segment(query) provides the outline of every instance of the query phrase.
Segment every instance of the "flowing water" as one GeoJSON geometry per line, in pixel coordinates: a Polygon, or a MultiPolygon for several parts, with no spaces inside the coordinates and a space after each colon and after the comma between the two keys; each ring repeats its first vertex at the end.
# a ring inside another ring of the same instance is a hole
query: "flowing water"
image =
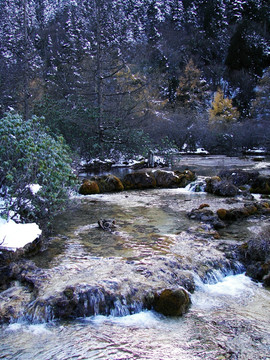
{"type": "Polygon", "coordinates": [[[48,249],[32,260],[46,273],[46,280],[41,290],[43,296],[48,298],[67,286],[90,283],[114,288],[123,293],[128,293],[131,289],[161,288],[167,285],[167,276],[172,276],[170,284],[177,284],[177,269],[173,277],[164,264],[177,260],[186,265],[185,271],[192,274],[195,280],[196,288],[191,296],[192,304],[188,312],[182,318],[169,318],[144,308],[139,303],[130,310],[121,303],[105,316],[98,313],[66,321],[50,319],[46,323],[39,318],[33,322],[27,322],[24,318],[8,325],[2,325],[0,331],[0,359],[37,360],[100,359],[150,359],[157,360],[238,359],[245,360],[270,359],[270,300],[269,291],[245,276],[240,266],[238,273],[230,271],[229,267],[209,272],[207,276],[201,277],[196,264],[202,263],[204,269],[209,260],[217,256],[216,245],[244,240],[259,226],[263,225],[262,220],[256,218],[237,224],[221,232],[221,239],[217,240],[205,233],[199,238],[194,238],[191,228],[198,225],[187,218],[186,212],[205,203],[210,203],[212,211],[222,207],[229,208],[226,199],[219,199],[202,192],[194,193],[187,189],[163,189],[91,196],[74,198],[68,210],[56,219],[54,227],[54,235],[50,240],[48,249]],[[103,218],[112,218],[116,220],[116,227],[112,233],[98,229],[97,220],[103,218]],[[192,246],[188,243],[188,239],[192,239],[192,246]]]}

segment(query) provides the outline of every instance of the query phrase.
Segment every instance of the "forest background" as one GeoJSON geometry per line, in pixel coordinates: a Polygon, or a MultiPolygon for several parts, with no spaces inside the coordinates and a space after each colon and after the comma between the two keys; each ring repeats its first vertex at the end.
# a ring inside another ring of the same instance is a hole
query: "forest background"
{"type": "Polygon", "coordinates": [[[144,154],[150,149],[175,147],[179,150],[194,150],[200,146],[212,153],[236,153],[251,147],[264,147],[270,149],[270,132],[268,124],[270,113],[270,5],[268,1],[257,0],[83,0],[0,0],[0,116],[4,117],[8,111],[16,111],[26,120],[36,114],[52,135],[61,135],[74,152],[85,159],[109,156],[116,159],[123,154],[129,157],[135,154],[144,154]]]}

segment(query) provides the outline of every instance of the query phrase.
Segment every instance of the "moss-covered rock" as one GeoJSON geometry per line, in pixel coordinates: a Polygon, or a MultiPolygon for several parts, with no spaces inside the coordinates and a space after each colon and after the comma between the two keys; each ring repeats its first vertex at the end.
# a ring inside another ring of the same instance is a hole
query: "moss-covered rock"
{"type": "Polygon", "coordinates": [[[186,291],[182,288],[177,290],[167,289],[163,290],[160,294],[155,294],[153,308],[154,306],[154,310],[166,316],[181,316],[186,313],[191,303],[190,297],[186,291]]]}
{"type": "Polygon", "coordinates": [[[192,182],[196,180],[196,174],[190,170],[184,170],[183,172],[175,171],[175,173],[178,177],[179,179],[177,185],[178,183],[178,187],[185,187],[192,182]]]}
{"type": "Polygon", "coordinates": [[[99,187],[101,193],[108,192],[123,191],[124,189],[124,187],[121,180],[117,177],[113,175],[109,174],[101,177],[97,177],[92,180],[95,180],[96,181],[99,187]]]}
{"type": "Polygon", "coordinates": [[[270,195],[270,177],[266,176],[258,176],[253,182],[251,185],[251,187],[250,192],[255,193],[270,195]]]}
{"type": "Polygon", "coordinates": [[[244,207],[240,208],[229,209],[227,210],[222,208],[217,210],[217,214],[219,218],[220,219],[226,221],[234,221],[242,219],[248,217],[257,213],[258,211],[258,207],[253,204],[246,204],[244,207]]]}
{"type": "Polygon", "coordinates": [[[139,171],[128,174],[126,174],[123,180],[123,184],[125,189],[127,190],[134,189],[142,189],[153,188],[157,186],[156,180],[154,176],[151,172],[139,171]]]}
{"type": "Polygon", "coordinates": [[[158,169],[158,170],[153,171],[152,174],[154,175],[157,185],[157,186],[162,187],[170,188],[171,187],[178,187],[180,180],[179,176],[177,175],[172,171],[167,171],[158,169]]]}
{"type": "Polygon", "coordinates": [[[87,195],[96,194],[100,193],[100,190],[98,185],[96,181],[92,181],[87,179],[84,179],[82,184],[79,189],[79,193],[82,195],[87,195]]]}

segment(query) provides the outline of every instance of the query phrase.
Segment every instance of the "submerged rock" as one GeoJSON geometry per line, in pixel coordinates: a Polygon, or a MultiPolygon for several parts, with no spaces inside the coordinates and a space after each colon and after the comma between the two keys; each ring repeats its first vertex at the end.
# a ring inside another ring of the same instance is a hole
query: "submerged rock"
{"type": "Polygon", "coordinates": [[[163,290],[160,294],[155,294],[153,306],[154,310],[166,316],[181,316],[186,313],[191,303],[190,297],[186,291],[182,288],[180,289],[167,289],[163,290]]]}

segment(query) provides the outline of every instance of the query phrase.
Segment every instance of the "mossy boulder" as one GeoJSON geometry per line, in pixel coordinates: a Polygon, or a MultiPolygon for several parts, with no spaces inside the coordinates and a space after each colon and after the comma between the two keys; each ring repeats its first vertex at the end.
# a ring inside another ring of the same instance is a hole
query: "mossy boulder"
{"type": "Polygon", "coordinates": [[[252,204],[247,204],[243,207],[239,208],[229,209],[227,210],[222,208],[217,210],[217,214],[219,218],[220,219],[224,221],[235,221],[248,217],[257,213],[258,209],[256,205],[252,204]]]}
{"type": "Polygon", "coordinates": [[[117,177],[113,175],[109,174],[101,177],[97,177],[92,180],[95,180],[96,181],[99,187],[101,193],[108,192],[123,191],[124,189],[124,187],[122,181],[117,177]]]}
{"type": "Polygon", "coordinates": [[[156,170],[151,173],[154,175],[156,182],[157,186],[162,187],[170,188],[171,187],[178,187],[180,180],[179,176],[177,175],[172,171],[158,170],[156,170]]]}
{"type": "Polygon", "coordinates": [[[82,184],[79,189],[79,193],[82,195],[87,195],[96,194],[100,193],[100,190],[98,185],[96,181],[92,181],[87,179],[84,179],[82,184]]]}
{"type": "Polygon", "coordinates": [[[189,296],[185,289],[181,288],[182,289],[167,289],[163,290],[160,294],[155,294],[153,306],[154,310],[166,316],[181,316],[186,313],[191,303],[190,297],[189,296]]]}
{"type": "Polygon", "coordinates": [[[154,176],[151,172],[139,171],[131,173],[128,174],[127,173],[123,179],[123,183],[124,187],[126,190],[135,189],[142,189],[153,188],[157,186],[156,180],[154,176]]]}
{"type": "Polygon", "coordinates": [[[190,170],[185,170],[182,172],[177,171],[173,172],[178,176],[179,179],[177,185],[178,183],[178,187],[185,187],[192,182],[196,180],[196,174],[190,170]]]}
{"type": "Polygon", "coordinates": [[[227,210],[222,208],[220,209],[218,209],[217,212],[218,217],[222,220],[225,220],[227,217],[227,210]]]}
{"type": "Polygon", "coordinates": [[[268,176],[258,176],[253,182],[251,185],[251,189],[250,190],[251,193],[257,193],[261,194],[270,195],[270,177],[268,176]]]}

